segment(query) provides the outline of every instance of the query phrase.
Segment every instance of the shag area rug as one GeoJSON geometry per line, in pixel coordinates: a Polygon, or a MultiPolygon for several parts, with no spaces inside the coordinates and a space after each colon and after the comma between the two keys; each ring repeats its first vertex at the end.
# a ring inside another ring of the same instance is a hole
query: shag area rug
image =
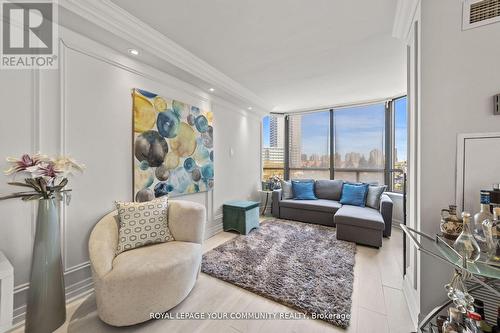
{"type": "Polygon", "coordinates": [[[349,325],[354,274],[353,273],[356,247],[354,243],[336,240],[335,228],[305,223],[275,219],[265,221],[256,229],[246,236],[241,235],[215,248],[204,255],[202,263],[202,272],[250,291],[307,314],[313,318],[321,319],[335,325],[345,328],[349,325]]]}

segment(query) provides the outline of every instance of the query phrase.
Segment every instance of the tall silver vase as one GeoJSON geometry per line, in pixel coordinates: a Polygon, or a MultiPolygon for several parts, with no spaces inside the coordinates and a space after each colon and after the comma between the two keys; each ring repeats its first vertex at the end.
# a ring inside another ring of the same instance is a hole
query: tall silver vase
{"type": "Polygon", "coordinates": [[[59,214],[57,205],[55,199],[39,199],[36,231],[34,243],[31,267],[30,282],[28,293],[26,321],[25,328],[27,333],[51,333],[63,324],[66,320],[65,291],[61,255],[61,247],[59,223],[59,214]]]}

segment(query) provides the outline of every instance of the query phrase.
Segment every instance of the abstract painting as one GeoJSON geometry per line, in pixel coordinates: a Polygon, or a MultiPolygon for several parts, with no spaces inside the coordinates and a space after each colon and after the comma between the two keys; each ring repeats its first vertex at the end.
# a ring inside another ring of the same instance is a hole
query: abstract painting
{"type": "Polygon", "coordinates": [[[166,195],[172,196],[209,191],[214,187],[213,116],[212,112],[175,100],[166,98],[141,89],[132,89],[133,115],[134,195],[135,200],[139,202],[148,201],[166,195]]]}

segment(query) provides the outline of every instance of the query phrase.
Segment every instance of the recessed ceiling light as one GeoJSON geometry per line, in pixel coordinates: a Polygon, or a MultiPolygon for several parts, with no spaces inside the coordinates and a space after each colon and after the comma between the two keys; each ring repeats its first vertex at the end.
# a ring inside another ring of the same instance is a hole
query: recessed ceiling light
{"type": "Polygon", "coordinates": [[[211,92],[214,92],[216,90],[213,88],[209,88],[210,93],[211,92]]]}
{"type": "Polygon", "coordinates": [[[139,55],[139,51],[136,49],[129,49],[128,51],[130,54],[135,56],[139,55]]]}
{"type": "Polygon", "coordinates": [[[246,109],[251,110],[252,110],[252,107],[250,106],[246,109]]]}

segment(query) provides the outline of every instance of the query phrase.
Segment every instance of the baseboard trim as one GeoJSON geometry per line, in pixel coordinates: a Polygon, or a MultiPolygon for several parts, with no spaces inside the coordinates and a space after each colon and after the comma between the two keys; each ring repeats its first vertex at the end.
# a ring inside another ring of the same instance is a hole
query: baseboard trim
{"type": "Polygon", "coordinates": [[[66,290],[66,304],[70,303],[76,299],[80,298],[82,294],[94,289],[93,284],[94,286],[92,277],[83,280],[79,282],[74,284],[68,288],[66,290]]]}
{"type": "Polygon", "coordinates": [[[210,225],[207,226],[205,235],[205,239],[207,239],[220,232],[223,230],[223,224],[222,220],[223,218],[222,214],[220,214],[215,216],[211,222],[210,225]]]}
{"type": "Polygon", "coordinates": [[[403,222],[399,220],[393,219],[392,222],[392,227],[395,228],[402,230],[401,226],[400,226],[403,222]]]}
{"type": "Polygon", "coordinates": [[[410,315],[415,331],[417,330],[418,322],[419,311],[419,307],[416,299],[417,295],[416,290],[412,287],[411,283],[408,279],[406,275],[403,280],[403,293],[407,303],[409,309],[410,315]]]}

